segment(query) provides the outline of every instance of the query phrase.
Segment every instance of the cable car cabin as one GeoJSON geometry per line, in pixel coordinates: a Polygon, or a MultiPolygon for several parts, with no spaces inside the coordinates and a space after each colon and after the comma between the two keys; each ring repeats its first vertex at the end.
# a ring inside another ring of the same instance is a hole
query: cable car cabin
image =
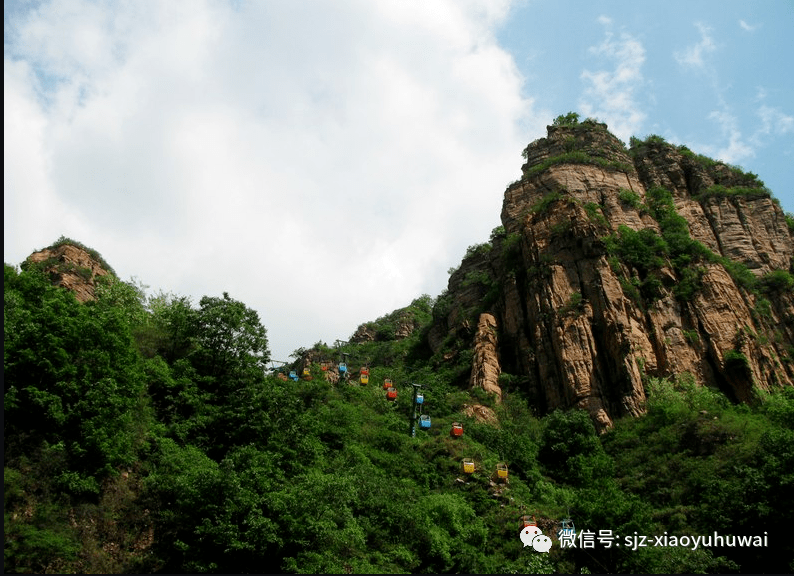
{"type": "Polygon", "coordinates": [[[475,469],[475,465],[473,460],[468,459],[464,459],[462,462],[462,468],[464,473],[469,474],[470,474],[474,473],[475,469]]]}
{"type": "Polygon", "coordinates": [[[299,379],[296,371],[290,371],[289,374],[289,378],[294,381],[298,381],[299,379]]]}
{"type": "Polygon", "coordinates": [[[508,466],[504,463],[498,463],[496,468],[497,478],[501,480],[507,480],[508,476],[508,466]]]}
{"type": "Polygon", "coordinates": [[[338,366],[338,369],[341,375],[345,374],[347,371],[347,367],[346,363],[342,362],[340,362],[338,366]]]}
{"type": "Polygon", "coordinates": [[[420,428],[425,429],[429,429],[431,426],[431,420],[429,416],[430,415],[422,414],[424,415],[420,415],[420,428]]]}
{"type": "Polygon", "coordinates": [[[384,381],[383,388],[385,390],[390,388],[393,387],[392,381],[390,378],[386,378],[384,381]]]}
{"type": "Polygon", "coordinates": [[[362,367],[360,370],[360,374],[364,376],[369,376],[369,368],[367,367],[362,367]]]}
{"type": "Polygon", "coordinates": [[[360,376],[360,383],[364,385],[368,384],[369,380],[369,376],[368,373],[364,373],[363,370],[360,376]]]}
{"type": "Polygon", "coordinates": [[[422,393],[417,393],[416,398],[416,403],[419,404],[423,404],[424,398],[422,393]]]}
{"type": "Polygon", "coordinates": [[[576,530],[573,522],[571,518],[566,518],[561,521],[561,528],[557,531],[558,539],[564,536],[576,536],[576,530]]]}
{"type": "Polygon", "coordinates": [[[520,519],[520,528],[532,526],[537,526],[537,522],[534,516],[527,515],[523,515],[520,519]]]}
{"type": "Polygon", "coordinates": [[[388,400],[396,400],[397,396],[397,389],[392,386],[387,389],[386,396],[388,400]]]}
{"type": "Polygon", "coordinates": [[[305,369],[304,367],[302,374],[302,378],[305,380],[311,380],[312,378],[310,370],[307,366],[305,369]]]}
{"type": "Polygon", "coordinates": [[[452,428],[450,434],[453,437],[459,437],[463,435],[463,426],[459,423],[455,422],[452,424],[452,428]]]}

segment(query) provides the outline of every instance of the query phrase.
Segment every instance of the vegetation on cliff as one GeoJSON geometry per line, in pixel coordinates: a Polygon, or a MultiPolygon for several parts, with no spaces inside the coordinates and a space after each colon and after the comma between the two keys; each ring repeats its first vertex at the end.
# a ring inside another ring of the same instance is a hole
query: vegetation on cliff
{"type": "Polygon", "coordinates": [[[794,510],[794,279],[791,215],[784,215],[758,177],[651,136],[624,146],[602,123],[573,114],[557,117],[545,138],[527,146],[523,178],[506,190],[501,224],[487,242],[471,246],[439,297],[419,296],[409,305],[361,326],[346,342],[297,349],[292,356],[295,381],[271,370],[267,331],[257,312],[225,293],[193,301],[119,280],[97,252],[65,237],[20,267],[4,266],[4,568],[6,572],[467,572],[471,573],[616,572],[786,572],[794,570],[794,547],[786,529],[794,510]],[[758,537],[762,545],[657,546],[655,539],[718,535],[758,537]],[[555,544],[547,555],[521,547],[519,518],[529,513],[555,544]],[[424,385],[422,410],[433,425],[410,435],[413,383],[424,385]],[[561,548],[556,533],[567,516],[591,545],[561,548]],[[487,361],[489,393],[469,384],[487,361]],[[389,402],[382,385],[392,380],[399,398],[389,402]],[[510,482],[499,481],[497,463],[507,463],[510,482]],[[628,545],[635,536],[649,537],[644,548],[628,545]],[[463,459],[474,461],[475,473],[464,473],[463,459]],[[463,426],[463,436],[452,436],[453,422],[463,426]],[[348,378],[340,378],[340,361],[347,362],[348,378]],[[92,288],[75,298],[81,280],[92,288]]]}
{"type": "MultiPolygon", "coordinates": [[[[53,287],[41,270],[4,267],[5,354],[4,563],[5,572],[483,572],[516,573],[565,571],[664,572],[755,570],[787,572],[794,551],[783,526],[794,484],[794,396],[789,388],[752,406],[732,406],[718,392],[650,378],[647,416],[617,421],[614,431],[599,437],[585,411],[535,415],[509,375],[503,375],[504,401],[497,407],[486,394],[464,391],[450,383],[455,371],[435,370],[420,337],[430,324],[429,301],[422,297],[409,306],[420,320],[412,338],[350,344],[345,348],[355,357],[395,361],[371,364],[371,385],[328,383],[318,365],[312,365],[313,379],[285,383],[262,370],[269,357],[265,329],[254,312],[228,295],[202,298],[197,307],[185,298],[161,293],[148,299],[136,285],[116,281],[94,301],[80,305],[69,291],[53,287]],[[548,555],[521,549],[518,515],[533,513],[545,534],[553,534],[562,518],[571,515],[580,531],[612,530],[614,535],[733,534],[769,536],[766,548],[607,548],[597,540],[593,549],[561,549],[557,543],[548,555]],[[412,438],[408,433],[409,383],[422,382],[433,428],[412,438]],[[499,416],[497,426],[465,416],[464,404],[489,403],[499,416]],[[379,384],[389,376],[400,389],[400,401],[388,403],[379,384]],[[496,462],[509,464],[509,485],[493,482],[496,462]],[[478,471],[467,477],[459,469],[462,458],[474,458],[478,471]],[[464,437],[449,437],[452,421],[464,423],[464,437]]],[[[371,323],[376,332],[390,330],[395,318],[390,315],[371,323]]]]}

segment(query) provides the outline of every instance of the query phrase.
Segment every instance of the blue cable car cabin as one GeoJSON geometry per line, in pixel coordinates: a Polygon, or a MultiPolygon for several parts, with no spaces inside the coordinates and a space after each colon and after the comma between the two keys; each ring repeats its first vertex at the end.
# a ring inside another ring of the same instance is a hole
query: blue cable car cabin
{"type": "Polygon", "coordinates": [[[423,404],[424,398],[422,393],[417,393],[416,398],[416,403],[419,404],[423,404]]]}
{"type": "Polygon", "coordinates": [[[347,372],[347,367],[346,363],[342,362],[340,362],[338,366],[338,367],[340,374],[343,374],[347,372]]]}
{"type": "Polygon", "coordinates": [[[431,426],[431,420],[429,416],[430,415],[423,414],[421,415],[420,416],[420,428],[425,429],[429,429],[431,426]]]}
{"type": "Polygon", "coordinates": [[[561,526],[557,534],[559,540],[564,536],[575,537],[576,535],[576,530],[573,522],[571,518],[566,518],[561,521],[561,526]]]}
{"type": "Polygon", "coordinates": [[[289,376],[290,379],[294,381],[298,381],[299,379],[299,378],[296,371],[290,371],[289,376]]]}

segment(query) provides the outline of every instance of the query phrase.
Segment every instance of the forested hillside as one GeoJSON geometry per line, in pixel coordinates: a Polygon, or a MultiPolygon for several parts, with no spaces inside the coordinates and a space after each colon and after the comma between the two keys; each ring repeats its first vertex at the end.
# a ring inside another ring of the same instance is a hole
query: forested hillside
{"type": "Polygon", "coordinates": [[[4,572],[331,572],[338,573],[443,572],[493,573],[610,572],[789,572],[794,570],[794,548],[789,533],[794,503],[794,388],[759,394],[753,402],[736,405],[718,391],[696,385],[685,375],[674,380],[643,375],[647,399],[645,416],[615,419],[614,428],[599,436],[585,410],[538,414],[510,374],[501,375],[502,402],[481,390],[461,388],[472,365],[465,353],[449,359],[426,346],[435,302],[429,296],[367,325],[372,336],[334,348],[321,343],[296,353],[297,381],[271,373],[266,329],[257,313],[227,293],[195,301],[173,294],[149,294],[111,274],[95,277],[94,298],[79,303],[72,291],[54,285],[44,266],[28,263],[21,268],[4,266],[4,572]],[[648,546],[623,546],[626,536],[706,536],[715,534],[763,537],[762,546],[648,546]],[[548,555],[521,546],[521,516],[529,514],[555,543],[548,555]],[[555,534],[567,516],[580,532],[596,535],[593,547],[561,548],[555,534]],[[413,384],[422,384],[423,412],[433,418],[431,427],[410,432],[413,384]],[[351,378],[330,382],[322,358],[347,362],[351,378]],[[603,529],[619,536],[620,547],[597,538],[603,529]],[[393,381],[398,399],[387,400],[384,380],[393,381]],[[498,462],[509,467],[506,483],[495,473],[498,462]],[[464,458],[475,462],[473,475],[461,469],[464,458]],[[452,422],[463,424],[463,436],[451,436],[452,422]],[[406,317],[412,329],[395,337],[406,317]],[[368,384],[360,382],[368,365],[368,384]]]}

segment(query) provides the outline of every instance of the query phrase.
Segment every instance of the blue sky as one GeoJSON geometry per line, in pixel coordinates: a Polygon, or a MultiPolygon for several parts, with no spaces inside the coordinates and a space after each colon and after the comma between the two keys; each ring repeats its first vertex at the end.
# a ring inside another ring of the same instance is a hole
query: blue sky
{"type": "Polygon", "coordinates": [[[4,261],[14,264],[65,234],[99,251],[124,280],[134,277],[153,293],[161,291],[198,298],[225,292],[258,311],[268,331],[274,358],[285,359],[295,348],[349,337],[359,323],[379,317],[425,293],[436,296],[446,287],[448,268],[458,265],[467,246],[487,240],[499,219],[504,188],[520,175],[521,151],[558,115],[573,111],[602,120],[622,139],[655,134],[758,174],[789,213],[794,211],[794,82],[792,75],[794,3],[789,1],[618,2],[487,0],[229,2],[217,0],[98,2],[4,2],[4,261]]]}

